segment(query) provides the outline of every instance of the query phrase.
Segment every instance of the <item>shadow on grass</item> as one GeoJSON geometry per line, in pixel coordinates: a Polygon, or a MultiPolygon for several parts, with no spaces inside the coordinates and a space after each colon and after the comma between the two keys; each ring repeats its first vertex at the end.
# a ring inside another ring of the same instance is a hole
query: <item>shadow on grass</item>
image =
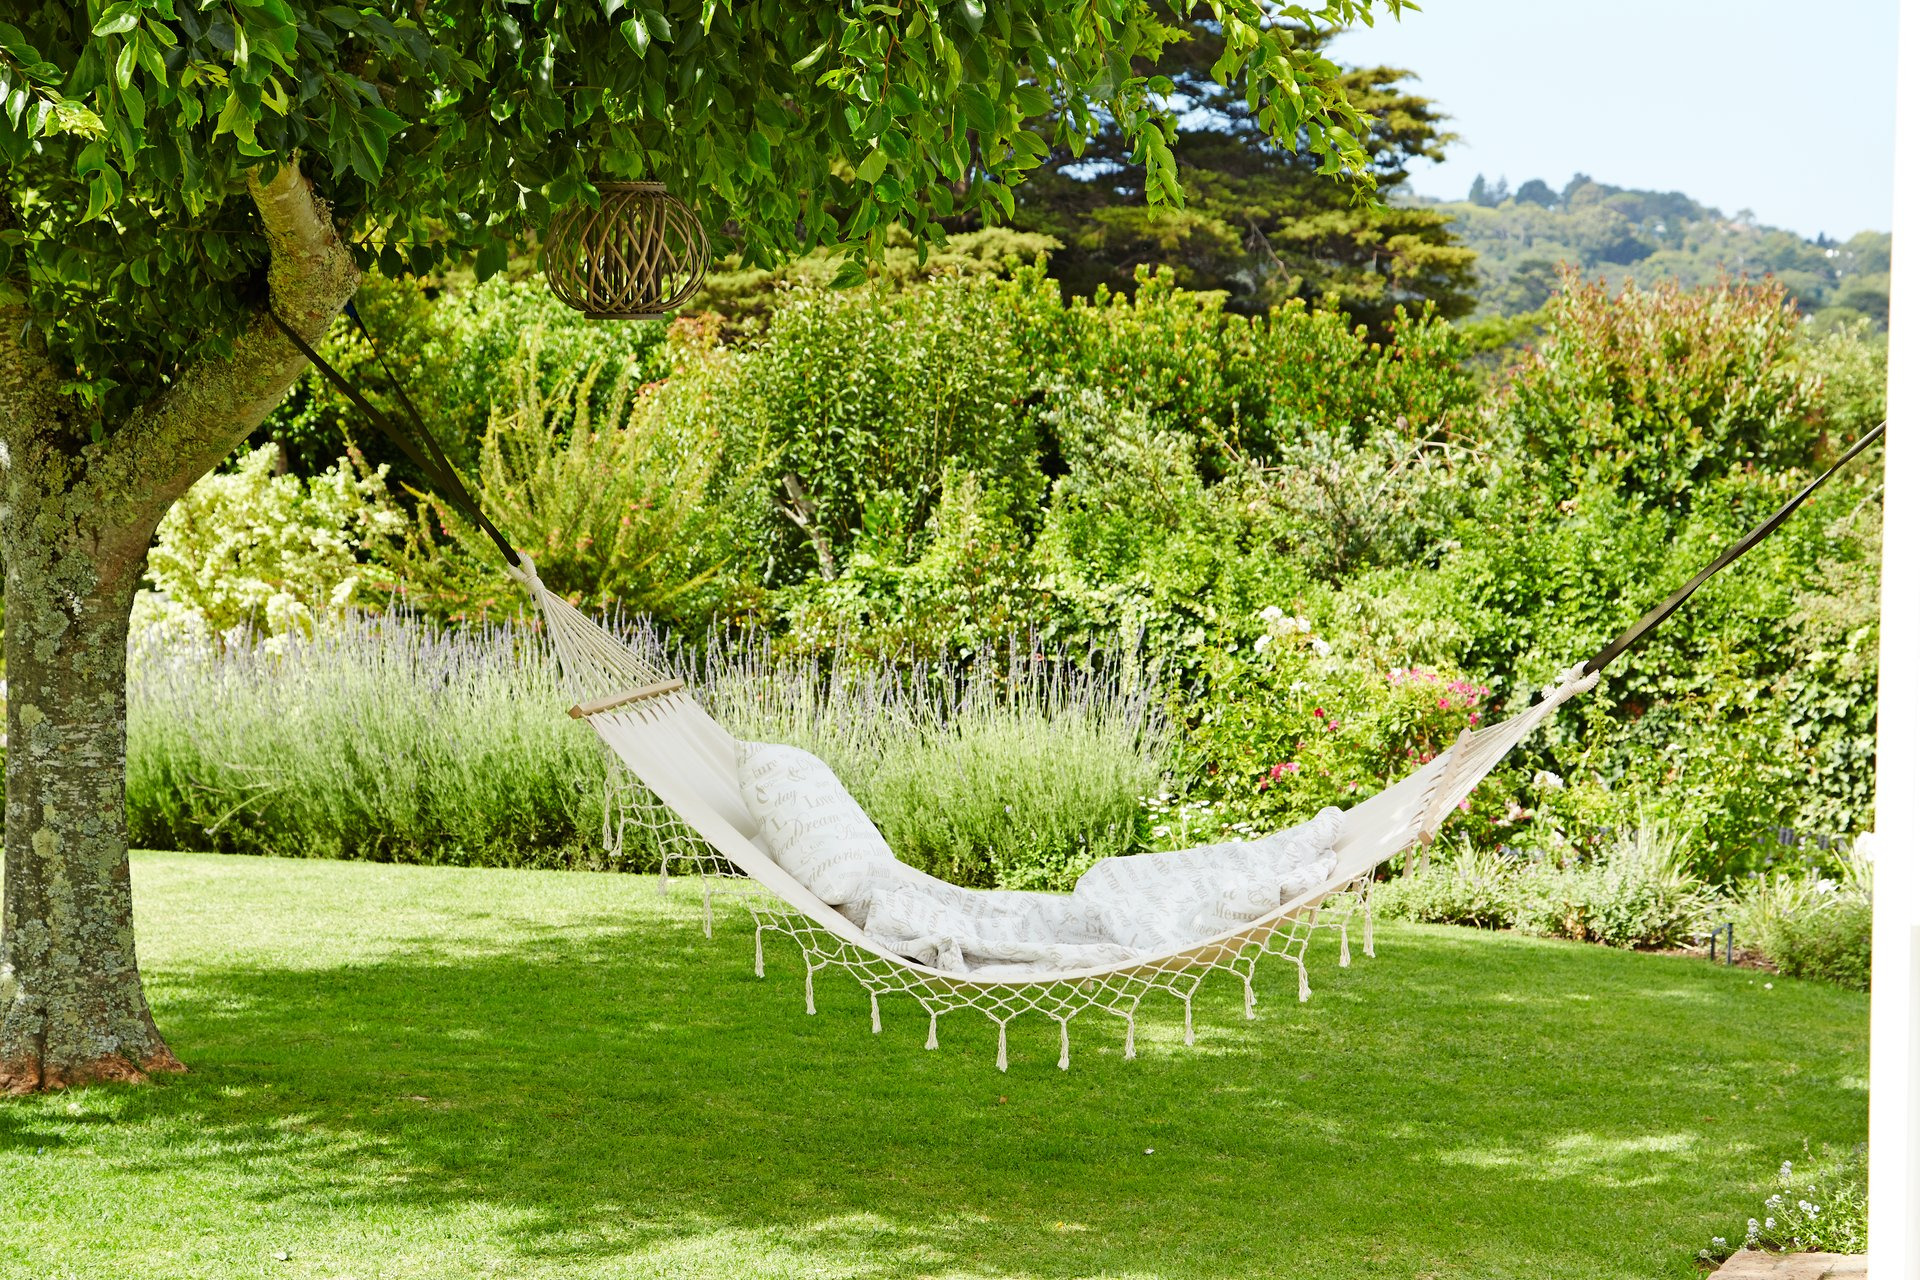
{"type": "MultiPolygon", "coordinates": [[[[1320,947],[1312,1003],[1299,1006],[1279,965],[1266,973],[1259,1021],[1240,1019],[1238,984],[1214,982],[1196,1004],[1197,1050],[1179,1047],[1177,1004],[1142,1019],[1141,1059],[1121,1061],[1119,1023],[1092,1014],[1075,1024],[1073,1070],[1059,1073],[1053,1023],[1015,1023],[1011,1074],[994,1072],[992,1028],[974,1017],[943,1018],[939,1053],[922,1051],[926,1023],[908,1002],[883,1002],[884,1034],[869,1034],[865,996],[849,981],[822,981],[819,1017],[804,1015],[794,953],[769,941],[767,981],[750,976],[751,929],[729,911],[708,943],[680,905],[648,918],[582,917],[562,927],[522,926],[485,954],[427,945],[361,965],[193,967],[161,983],[160,1018],[194,1074],[118,1097],[118,1122],[196,1136],[134,1156],[144,1174],[241,1177],[241,1197],[290,1210],[430,1218],[487,1207],[504,1256],[592,1274],[722,1274],[1140,1276],[1640,1276],[1683,1273],[1693,1250],[1758,1204],[1765,1175],[1806,1141],[1854,1142],[1864,1130],[1864,1004],[1855,996],[1677,960],[1425,928],[1382,931],[1381,957],[1342,972],[1320,947]]],[[[0,1110],[0,1145],[47,1144],[35,1117],[0,1110]]]]}

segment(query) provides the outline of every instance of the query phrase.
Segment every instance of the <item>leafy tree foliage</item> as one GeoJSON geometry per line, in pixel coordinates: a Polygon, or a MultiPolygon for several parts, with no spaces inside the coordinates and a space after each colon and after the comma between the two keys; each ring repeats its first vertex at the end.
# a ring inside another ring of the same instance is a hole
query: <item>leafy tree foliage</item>
{"type": "MultiPolygon", "coordinates": [[[[1184,209],[1155,208],[1140,157],[1116,124],[1103,128],[1083,153],[1059,147],[1016,193],[1016,225],[1053,235],[1063,243],[1052,269],[1070,295],[1090,295],[1100,287],[1130,292],[1139,265],[1172,265],[1185,287],[1226,290],[1236,311],[1259,312],[1291,297],[1338,308],[1376,328],[1391,321],[1394,307],[1432,304],[1441,315],[1459,316],[1472,308],[1472,254],[1458,246],[1440,214],[1399,204],[1368,202],[1317,177],[1310,155],[1274,143],[1246,107],[1243,85],[1216,83],[1209,73],[1220,55],[1222,36],[1212,23],[1190,22],[1146,69],[1171,81],[1183,128],[1174,147],[1188,196],[1184,209]]],[[[1409,73],[1391,67],[1343,70],[1344,90],[1374,121],[1361,140],[1377,190],[1388,195],[1405,183],[1411,159],[1440,159],[1451,140],[1433,103],[1402,88],[1409,73]]],[[[1301,35],[1302,43],[1318,47],[1320,37],[1301,35]]]]}
{"type": "Polygon", "coordinates": [[[1479,314],[1510,316],[1538,310],[1551,294],[1561,264],[1604,275],[1611,283],[1672,281],[1686,287],[1711,286],[1726,278],[1771,276],[1785,286],[1803,313],[1829,312],[1834,320],[1863,320],[1885,327],[1890,235],[1864,231],[1843,243],[1756,224],[1750,213],[1728,216],[1681,193],[1617,188],[1578,173],[1558,194],[1534,178],[1509,199],[1504,184],[1478,179],[1466,202],[1430,204],[1424,212],[1449,216],[1455,235],[1477,254],[1479,314]]]}
{"type": "MultiPolygon", "coordinates": [[[[1040,3],[860,6],[674,0],[350,5],[134,0],[84,4],[40,0],[0,28],[0,150],[19,221],[0,269],[92,402],[118,405],[167,377],[183,358],[226,350],[266,251],[243,199],[245,174],[299,156],[365,265],[424,272],[454,254],[478,253],[483,276],[559,205],[591,196],[594,176],[661,178],[687,196],[752,266],[819,245],[875,240],[896,221],[929,235],[937,218],[972,212],[994,219],[1010,213],[1009,179],[1107,123],[1136,146],[1154,199],[1178,201],[1166,97],[1128,64],[1155,55],[1171,31],[1144,2],[1068,8],[1040,3]]],[[[1259,0],[1221,0],[1220,72],[1237,78],[1253,120],[1334,168],[1364,169],[1363,122],[1330,63],[1268,22],[1259,0]]],[[[1299,15],[1351,22],[1365,10],[1364,0],[1330,0],[1299,15]]]]}

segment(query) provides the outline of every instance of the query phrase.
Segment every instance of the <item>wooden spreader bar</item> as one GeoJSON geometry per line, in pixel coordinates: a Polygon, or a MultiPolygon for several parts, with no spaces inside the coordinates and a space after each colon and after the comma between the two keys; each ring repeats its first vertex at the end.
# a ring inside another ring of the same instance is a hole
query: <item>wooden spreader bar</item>
{"type": "Polygon", "coordinates": [[[662,696],[685,688],[685,680],[678,678],[672,678],[577,704],[569,708],[568,714],[574,718],[585,718],[621,706],[662,696]]]}

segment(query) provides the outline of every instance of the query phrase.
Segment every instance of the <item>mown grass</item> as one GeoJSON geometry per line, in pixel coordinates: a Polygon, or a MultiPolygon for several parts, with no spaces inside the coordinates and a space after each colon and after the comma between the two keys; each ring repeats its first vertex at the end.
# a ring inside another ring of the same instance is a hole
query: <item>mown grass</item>
{"type": "Polygon", "coordinates": [[[1864,1137],[1866,1017],[1860,994],[1677,958],[1427,925],[1382,928],[1379,958],[1340,972],[1322,943],[1312,1003],[1295,1004],[1287,974],[1269,974],[1258,1021],[1240,1020],[1237,983],[1203,989],[1195,1050],[1181,1049],[1177,1004],[1142,1022],[1141,1058],[1123,1062],[1118,1024],[1076,1023],[1072,1071],[1057,1072],[1052,1024],[1015,1025],[1010,1074],[994,1072],[991,1029],[961,1016],[942,1020],[940,1052],[923,1052],[924,1021],[895,1001],[875,1038],[862,994],[847,981],[822,981],[817,1018],[804,1015],[793,951],[770,945],[766,983],[753,979],[744,913],[721,909],[712,943],[699,934],[697,894],[620,876],[143,853],[134,859],[142,958],[160,1021],[193,1073],[151,1085],[0,1102],[0,1276],[390,1279],[422,1277],[1396,1277],[1470,1280],[1687,1276],[1697,1247],[1744,1224],[1783,1157],[1864,1137]]]}

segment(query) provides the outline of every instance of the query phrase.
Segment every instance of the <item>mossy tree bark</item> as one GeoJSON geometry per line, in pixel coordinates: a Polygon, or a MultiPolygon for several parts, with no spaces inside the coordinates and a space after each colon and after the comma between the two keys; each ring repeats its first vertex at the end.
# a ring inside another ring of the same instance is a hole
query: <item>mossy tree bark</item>
{"type": "MultiPolygon", "coordinates": [[[[0,551],[5,561],[7,717],[4,903],[0,903],[0,1088],[18,1093],[182,1069],[147,1008],[135,954],[125,806],[126,652],[130,608],[154,530],[168,506],[245,439],[304,369],[304,360],[262,310],[235,341],[228,359],[190,366],[152,400],[103,432],[60,387],[61,372],[15,316],[0,310],[0,442],[6,450],[0,482],[0,551]]],[[[351,296],[359,275],[327,212],[295,165],[251,187],[271,251],[266,293],[281,316],[314,341],[351,296]]]]}

